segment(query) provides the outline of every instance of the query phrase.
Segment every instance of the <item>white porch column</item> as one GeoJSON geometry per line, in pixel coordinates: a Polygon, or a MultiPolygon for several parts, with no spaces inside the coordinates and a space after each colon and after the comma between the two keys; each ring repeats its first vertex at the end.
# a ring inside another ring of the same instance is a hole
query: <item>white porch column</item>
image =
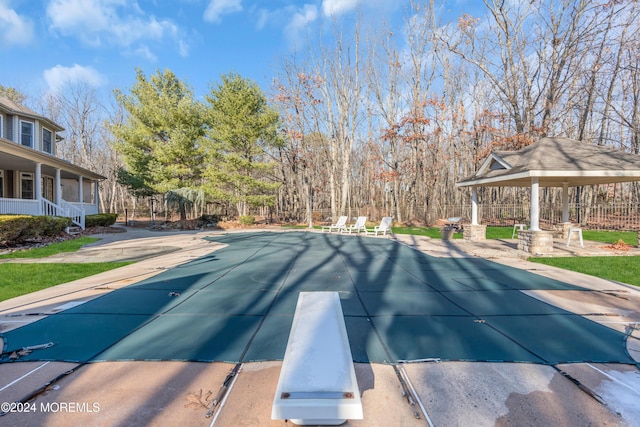
{"type": "Polygon", "coordinates": [[[39,215],[43,215],[41,199],[42,200],[41,165],[42,167],[41,163],[36,163],[35,167],[34,190],[34,197],[38,202],[38,211],[39,215]]]}
{"type": "Polygon", "coordinates": [[[79,176],[78,180],[78,184],[79,188],[78,189],[79,198],[78,202],[80,203],[81,209],[83,209],[82,204],[83,206],[83,177],[81,176],[79,176]]]}
{"type": "Polygon", "coordinates": [[[472,225],[478,225],[478,199],[477,190],[476,186],[472,186],[472,214],[471,221],[472,225]]]}
{"type": "Polygon", "coordinates": [[[97,181],[95,181],[94,186],[95,191],[94,192],[94,203],[96,207],[96,208],[99,212],[99,182],[97,181]]]}
{"type": "Polygon", "coordinates": [[[60,206],[62,202],[62,196],[61,175],[61,171],[60,169],[56,169],[55,174],[55,201],[56,205],[60,206]]]}
{"type": "Polygon", "coordinates": [[[562,218],[562,222],[564,223],[569,222],[569,204],[568,187],[568,183],[563,183],[562,202],[563,209],[562,218]]]}
{"type": "Polygon", "coordinates": [[[531,183],[531,187],[530,220],[531,220],[530,227],[530,231],[540,231],[539,224],[539,182],[538,177],[532,177],[531,183]]]}

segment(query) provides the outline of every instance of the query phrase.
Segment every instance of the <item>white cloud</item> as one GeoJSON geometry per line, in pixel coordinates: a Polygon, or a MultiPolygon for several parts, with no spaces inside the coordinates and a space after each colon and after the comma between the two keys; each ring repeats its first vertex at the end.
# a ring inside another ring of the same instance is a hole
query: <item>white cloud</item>
{"type": "Polygon", "coordinates": [[[165,37],[177,37],[179,32],[178,27],[169,20],[159,20],[152,16],[146,16],[136,3],[125,0],[51,0],[47,7],[46,13],[50,21],[50,28],[64,35],[78,37],[83,43],[97,47],[106,44],[129,47],[144,40],[161,40],[165,37]]]}
{"type": "Polygon", "coordinates": [[[358,4],[360,0],[322,0],[322,11],[325,16],[338,16],[355,9],[358,4]]]}
{"type": "Polygon", "coordinates": [[[256,25],[256,29],[260,30],[264,29],[269,23],[273,21],[277,15],[281,14],[281,10],[272,11],[262,8],[257,11],[258,17],[256,25]]]}
{"type": "Polygon", "coordinates": [[[85,83],[93,87],[98,87],[104,84],[106,80],[101,74],[91,67],[86,67],[75,64],[71,67],[66,67],[61,65],[57,65],[44,71],[44,78],[51,92],[56,92],[63,88],[66,85],[81,82],[85,83]]]}
{"type": "Polygon", "coordinates": [[[301,37],[302,34],[310,23],[314,22],[318,17],[318,11],[316,6],[311,4],[307,4],[294,13],[289,23],[285,28],[284,32],[291,43],[296,44],[301,37]]]}
{"type": "Polygon", "coordinates": [[[153,53],[149,48],[148,46],[142,45],[138,47],[138,48],[134,50],[134,54],[139,57],[141,57],[146,59],[150,62],[156,62],[157,60],[157,56],[153,54],[153,53]]]}
{"type": "Polygon", "coordinates": [[[32,21],[26,17],[19,15],[15,10],[11,9],[5,0],[0,0],[0,44],[7,46],[16,45],[28,45],[34,38],[34,31],[32,21]]]}
{"type": "Polygon", "coordinates": [[[242,5],[242,0],[211,0],[205,11],[204,16],[205,21],[216,23],[220,22],[222,15],[232,14],[243,10],[242,5]]]}
{"type": "Polygon", "coordinates": [[[179,48],[178,51],[180,56],[183,57],[187,57],[189,53],[190,49],[190,45],[185,41],[183,40],[179,40],[178,44],[179,48]]]}

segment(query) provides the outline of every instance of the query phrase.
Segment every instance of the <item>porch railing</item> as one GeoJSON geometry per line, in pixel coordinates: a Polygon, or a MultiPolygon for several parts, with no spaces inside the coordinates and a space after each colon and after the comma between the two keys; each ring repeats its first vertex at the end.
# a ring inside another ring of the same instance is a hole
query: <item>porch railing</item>
{"type": "Polygon", "coordinates": [[[37,200],[28,200],[9,198],[0,198],[0,212],[13,214],[30,215],[40,215],[39,205],[37,200]]]}
{"type": "Polygon", "coordinates": [[[83,229],[85,228],[85,212],[81,209],[66,201],[62,200],[61,206],[64,210],[66,214],[62,216],[65,216],[71,218],[72,222],[83,229]]]}
{"type": "Polygon", "coordinates": [[[37,215],[69,217],[74,224],[84,229],[85,227],[85,210],[78,207],[73,204],[63,200],[60,206],[44,198],[40,202],[37,200],[32,200],[8,198],[0,198],[0,212],[9,214],[28,215],[37,215]]]}
{"type": "Polygon", "coordinates": [[[64,213],[62,208],[54,203],[45,198],[41,199],[42,205],[42,210],[41,215],[48,216],[66,216],[64,213]]]}

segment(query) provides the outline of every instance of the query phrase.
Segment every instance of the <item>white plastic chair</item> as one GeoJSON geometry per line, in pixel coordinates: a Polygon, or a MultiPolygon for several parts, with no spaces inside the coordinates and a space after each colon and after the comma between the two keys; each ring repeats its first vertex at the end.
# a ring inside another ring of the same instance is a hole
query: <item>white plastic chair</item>
{"type": "Polygon", "coordinates": [[[367,217],[365,216],[359,216],[354,224],[350,225],[345,231],[346,231],[350,234],[355,231],[357,234],[361,231],[365,231],[366,233],[366,223],[367,217]]]}
{"type": "Polygon", "coordinates": [[[340,216],[337,222],[334,224],[326,226],[322,226],[322,231],[323,233],[326,229],[331,233],[333,229],[335,229],[339,231],[346,231],[346,226],[347,216],[340,216]]]}
{"type": "Polygon", "coordinates": [[[368,230],[364,229],[366,234],[372,233],[377,236],[379,232],[380,233],[384,234],[385,236],[388,231],[391,235],[392,233],[391,227],[392,221],[392,217],[383,217],[380,224],[381,225],[375,226],[373,230],[368,230]]]}

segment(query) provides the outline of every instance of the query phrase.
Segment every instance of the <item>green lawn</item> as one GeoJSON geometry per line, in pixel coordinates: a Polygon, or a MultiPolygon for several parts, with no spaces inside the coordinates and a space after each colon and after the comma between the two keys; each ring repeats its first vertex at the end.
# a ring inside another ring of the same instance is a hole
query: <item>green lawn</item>
{"type": "Polygon", "coordinates": [[[546,258],[529,258],[530,261],[591,275],[605,279],[613,280],[637,286],[640,286],[640,257],[634,256],[612,256],[608,257],[568,257],[546,258]]]}
{"type": "Polygon", "coordinates": [[[60,284],[97,274],[106,271],[131,264],[130,262],[115,262],[113,263],[89,263],[67,264],[43,263],[6,263],[0,264],[0,301],[2,301],[60,284]]]}
{"type": "MultiPolygon", "coordinates": [[[[0,301],[2,301],[60,284],[90,276],[127,265],[132,262],[115,262],[113,263],[5,263],[0,264],[0,301]]],[[[61,252],[74,252],[85,245],[100,240],[92,237],[81,237],[74,239],[52,244],[38,248],[18,251],[8,254],[0,255],[0,258],[44,258],[61,252]]]]}
{"type": "Polygon", "coordinates": [[[587,230],[583,230],[583,239],[588,240],[609,243],[616,243],[620,240],[625,241],[623,242],[630,245],[637,246],[638,244],[638,232],[622,231],[609,231],[587,230]]]}
{"type": "Polygon", "coordinates": [[[101,239],[90,237],[82,237],[57,243],[53,243],[42,247],[31,249],[21,250],[11,253],[0,255],[0,259],[15,258],[44,258],[58,253],[67,252],[75,252],[83,246],[90,243],[96,242],[101,239]]]}
{"type": "MultiPolygon", "coordinates": [[[[395,234],[424,235],[433,238],[441,238],[441,229],[438,227],[393,227],[392,229],[395,234]]],[[[510,239],[513,231],[512,227],[487,227],[486,238],[489,239],[510,239]]],[[[455,232],[453,238],[456,239],[463,239],[463,232],[455,232]]]]}

